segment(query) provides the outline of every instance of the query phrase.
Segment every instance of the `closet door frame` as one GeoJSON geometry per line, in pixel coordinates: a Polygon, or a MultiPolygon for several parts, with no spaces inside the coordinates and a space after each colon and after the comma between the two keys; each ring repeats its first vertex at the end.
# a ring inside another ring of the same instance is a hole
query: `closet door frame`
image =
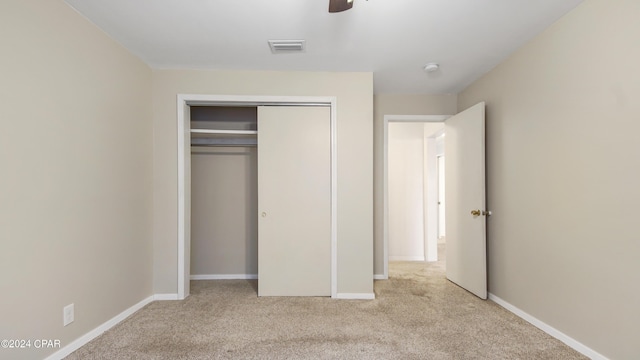
{"type": "Polygon", "coordinates": [[[337,298],[337,175],[336,130],[337,120],[336,97],[290,96],[258,96],[222,95],[178,94],[177,98],[178,182],[178,226],[177,249],[178,258],[177,275],[178,286],[177,293],[178,300],[186,299],[190,292],[190,226],[191,222],[190,213],[190,175],[191,171],[190,162],[190,121],[189,111],[191,106],[330,106],[330,139],[331,153],[330,157],[331,193],[331,298],[337,298]]]}

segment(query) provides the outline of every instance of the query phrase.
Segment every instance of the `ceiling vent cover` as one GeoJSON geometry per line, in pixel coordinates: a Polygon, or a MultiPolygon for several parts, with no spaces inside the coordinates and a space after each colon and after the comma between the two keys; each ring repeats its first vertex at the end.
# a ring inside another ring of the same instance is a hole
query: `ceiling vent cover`
{"type": "Polygon", "coordinates": [[[288,53],[305,52],[305,40],[269,40],[268,42],[271,49],[272,53],[276,54],[283,53],[288,53]]]}

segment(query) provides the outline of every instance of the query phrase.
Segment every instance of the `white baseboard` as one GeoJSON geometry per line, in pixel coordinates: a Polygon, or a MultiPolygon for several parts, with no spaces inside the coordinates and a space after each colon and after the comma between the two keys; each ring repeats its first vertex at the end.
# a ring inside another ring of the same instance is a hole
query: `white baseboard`
{"type": "Polygon", "coordinates": [[[258,274],[205,274],[203,275],[190,275],[190,280],[254,280],[258,279],[258,274]]]}
{"type": "Polygon", "coordinates": [[[374,274],[373,276],[374,280],[387,280],[388,278],[388,276],[386,276],[383,274],[374,274]]]}
{"type": "Polygon", "coordinates": [[[59,360],[64,358],[72,353],[95,338],[119,323],[140,309],[154,300],[154,296],[150,296],[129,308],[82,336],[67,345],[46,358],[44,360],[59,360]]]}
{"type": "Polygon", "coordinates": [[[337,293],[336,298],[337,299],[343,299],[362,300],[371,300],[375,299],[375,294],[373,293],[337,293]]]}
{"type": "Polygon", "coordinates": [[[423,256],[389,256],[389,261],[425,261],[425,257],[423,256]]]}
{"type": "Polygon", "coordinates": [[[528,322],[555,338],[561,341],[572,348],[593,360],[609,360],[608,358],[567,335],[551,326],[498,297],[493,294],[489,293],[489,299],[528,322]]]}
{"type": "Polygon", "coordinates": [[[166,294],[157,294],[153,295],[153,299],[154,301],[163,300],[178,300],[178,294],[176,293],[168,293],[166,294]]]}

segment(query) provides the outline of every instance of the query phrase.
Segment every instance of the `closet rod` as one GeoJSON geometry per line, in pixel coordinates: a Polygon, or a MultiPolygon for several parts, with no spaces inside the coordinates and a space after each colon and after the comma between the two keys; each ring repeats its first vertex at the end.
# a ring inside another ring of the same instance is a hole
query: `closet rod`
{"type": "Polygon", "coordinates": [[[191,133],[212,134],[227,134],[248,135],[253,135],[257,134],[257,130],[224,130],[202,129],[191,129],[191,133]]]}
{"type": "Polygon", "coordinates": [[[206,147],[257,147],[257,144],[192,144],[191,147],[197,147],[195,148],[206,147]]]}

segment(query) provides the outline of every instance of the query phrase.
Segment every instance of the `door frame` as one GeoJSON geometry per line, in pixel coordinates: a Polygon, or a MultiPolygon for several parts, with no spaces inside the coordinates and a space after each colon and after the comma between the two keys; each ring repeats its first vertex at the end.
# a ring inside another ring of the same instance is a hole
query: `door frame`
{"type": "Polygon", "coordinates": [[[185,94],[177,94],[177,140],[178,156],[177,160],[178,172],[178,205],[177,268],[178,300],[186,299],[190,292],[190,250],[190,232],[186,226],[192,222],[186,210],[187,202],[186,194],[190,194],[190,184],[186,180],[187,164],[185,160],[186,154],[190,154],[190,144],[185,141],[186,135],[190,133],[190,120],[185,119],[185,112],[189,106],[263,106],[330,106],[330,140],[331,152],[330,159],[331,167],[330,171],[331,177],[330,183],[331,195],[331,298],[337,298],[337,141],[337,116],[337,97],[293,96],[268,96],[185,94]]]}
{"type": "MultiPolygon", "coordinates": [[[[389,214],[388,205],[389,201],[388,192],[388,129],[390,122],[399,122],[412,123],[419,122],[423,123],[430,122],[443,122],[448,119],[452,115],[384,115],[383,120],[383,274],[374,276],[377,279],[388,279],[388,251],[389,245],[389,214]]],[[[434,241],[427,234],[427,242],[434,241]]],[[[424,244],[426,250],[428,244],[424,244]]],[[[436,237],[436,247],[437,245],[437,235],[436,237]]]]}
{"type": "MultiPolygon", "coordinates": [[[[437,233],[438,239],[438,243],[443,236],[441,236],[444,226],[441,226],[442,219],[442,215],[443,215],[441,210],[442,206],[442,188],[444,181],[442,183],[440,180],[440,175],[443,173],[440,161],[441,161],[441,158],[444,158],[444,154],[440,155],[436,155],[436,162],[438,181],[438,226],[437,233]]],[[[445,200],[446,202],[446,197],[445,200]]],[[[445,206],[446,208],[446,203],[445,206]]],[[[446,230],[445,233],[446,235],[446,230]]]]}

